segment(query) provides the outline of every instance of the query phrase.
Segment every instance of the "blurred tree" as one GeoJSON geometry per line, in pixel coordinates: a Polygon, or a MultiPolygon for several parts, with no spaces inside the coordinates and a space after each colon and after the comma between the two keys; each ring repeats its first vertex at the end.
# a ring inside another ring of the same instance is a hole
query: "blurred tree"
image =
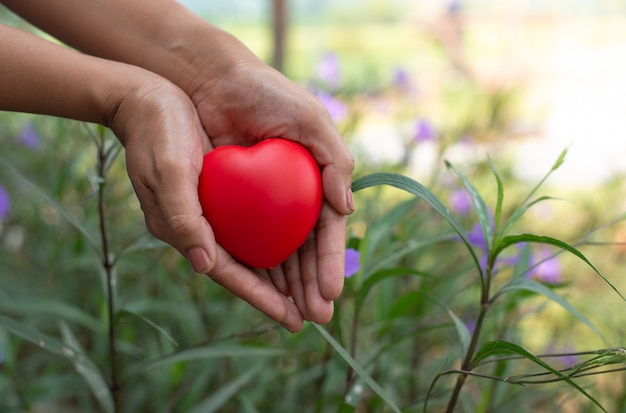
{"type": "Polygon", "coordinates": [[[276,69],[282,72],[284,68],[285,50],[285,43],[287,23],[287,0],[272,0],[273,24],[273,33],[274,39],[272,64],[276,69]]]}

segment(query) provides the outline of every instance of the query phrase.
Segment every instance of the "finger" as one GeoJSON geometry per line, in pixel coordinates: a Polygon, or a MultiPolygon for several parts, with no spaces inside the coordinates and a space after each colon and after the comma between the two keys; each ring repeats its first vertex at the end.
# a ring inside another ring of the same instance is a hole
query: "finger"
{"type": "Polygon", "coordinates": [[[300,273],[301,281],[304,291],[304,297],[305,301],[303,305],[299,305],[301,312],[305,309],[303,316],[309,320],[320,324],[324,324],[330,321],[333,315],[334,309],[333,302],[323,297],[320,291],[320,275],[318,265],[317,242],[316,233],[314,230],[299,251],[300,259],[300,273]]]}
{"type": "Polygon", "coordinates": [[[334,300],[339,297],[343,289],[345,274],[345,247],[346,229],[348,217],[338,212],[326,202],[323,207],[316,227],[317,239],[317,264],[318,282],[321,296],[328,300],[334,300]]]}
{"type": "Polygon", "coordinates": [[[317,101],[318,111],[310,110],[311,106],[307,106],[306,113],[300,113],[302,119],[298,138],[299,142],[308,148],[322,169],[323,188],[325,197],[336,210],[347,215],[351,214],[355,209],[351,187],[352,175],[355,165],[354,160],[328,112],[321,102],[317,101]]]}
{"type": "Polygon", "coordinates": [[[297,306],[267,281],[237,262],[222,248],[217,246],[217,261],[211,272],[207,273],[210,278],[253,306],[271,319],[279,323],[290,332],[297,332],[303,327],[303,320],[297,306]]]}
{"type": "Polygon", "coordinates": [[[286,296],[290,296],[291,294],[286,278],[285,273],[286,269],[284,268],[289,265],[287,262],[283,263],[283,264],[267,270],[267,273],[270,279],[273,284],[277,289],[281,293],[286,296]]]}
{"type": "Polygon", "coordinates": [[[288,285],[288,289],[293,301],[299,310],[302,316],[306,321],[311,319],[307,306],[304,288],[301,277],[299,252],[297,251],[289,257],[283,264],[285,279],[288,285]]]}

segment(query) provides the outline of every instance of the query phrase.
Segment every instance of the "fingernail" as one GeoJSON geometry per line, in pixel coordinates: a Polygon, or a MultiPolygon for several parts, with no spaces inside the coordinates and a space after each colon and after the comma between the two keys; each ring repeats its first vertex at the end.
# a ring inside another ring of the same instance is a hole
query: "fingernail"
{"type": "Polygon", "coordinates": [[[207,253],[201,247],[196,247],[187,252],[187,259],[191,264],[195,272],[199,273],[203,273],[207,272],[210,266],[210,260],[207,253]]]}
{"type": "Polygon", "coordinates": [[[354,212],[355,210],[354,200],[353,195],[351,188],[348,188],[348,190],[346,196],[346,202],[348,207],[350,211],[354,212]]]}

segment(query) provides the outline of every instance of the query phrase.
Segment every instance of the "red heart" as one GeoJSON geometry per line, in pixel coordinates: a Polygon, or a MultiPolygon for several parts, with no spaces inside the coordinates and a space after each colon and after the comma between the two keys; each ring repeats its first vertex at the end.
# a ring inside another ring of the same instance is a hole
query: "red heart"
{"type": "Polygon", "coordinates": [[[205,155],[203,167],[199,180],[199,197],[205,217],[213,229],[217,242],[236,259],[252,267],[271,268],[283,262],[302,245],[314,227],[320,214],[323,200],[321,175],[319,167],[312,155],[301,145],[292,141],[272,137],[249,147],[229,145],[218,147],[205,155]]]}

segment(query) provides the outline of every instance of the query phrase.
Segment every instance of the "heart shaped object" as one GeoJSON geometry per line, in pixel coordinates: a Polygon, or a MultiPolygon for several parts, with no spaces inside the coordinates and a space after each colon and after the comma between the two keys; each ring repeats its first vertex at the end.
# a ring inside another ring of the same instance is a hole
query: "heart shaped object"
{"type": "Polygon", "coordinates": [[[270,138],[249,147],[231,145],[218,147],[205,155],[203,167],[199,180],[199,197],[204,215],[214,231],[216,241],[237,260],[250,266],[260,268],[272,268],[282,263],[302,245],[316,224],[323,203],[322,180],[319,166],[306,148],[295,142],[278,138],[270,138]]]}

